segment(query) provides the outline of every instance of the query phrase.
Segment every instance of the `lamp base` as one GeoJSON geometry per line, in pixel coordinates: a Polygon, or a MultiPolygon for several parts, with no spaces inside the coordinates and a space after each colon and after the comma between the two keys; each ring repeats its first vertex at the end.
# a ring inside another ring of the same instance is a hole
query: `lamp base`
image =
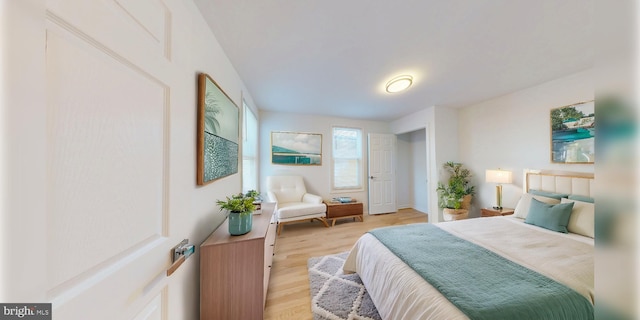
{"type": "Polygon", "coordinates": [[[498,184],[497,186],[496,184],[496,203],[497,205],[493,207],[493,208],[497,210],[501,210],[503,208],[502,205],[502,185],[498,184]]]}

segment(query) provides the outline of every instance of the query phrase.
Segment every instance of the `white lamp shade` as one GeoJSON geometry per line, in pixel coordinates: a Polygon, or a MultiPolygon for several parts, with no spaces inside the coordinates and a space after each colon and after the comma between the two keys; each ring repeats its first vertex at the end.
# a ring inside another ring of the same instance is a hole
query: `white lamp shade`
{"type": "Polygon", "coordinates": [[[503,170],[486,170],[486,182],[488,183],[507,184],[512,183],[512,173],[511,171],[503,170]]]}

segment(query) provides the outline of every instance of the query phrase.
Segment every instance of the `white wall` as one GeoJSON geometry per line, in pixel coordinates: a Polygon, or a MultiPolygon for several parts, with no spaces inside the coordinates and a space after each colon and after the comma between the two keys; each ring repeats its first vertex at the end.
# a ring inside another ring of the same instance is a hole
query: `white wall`
{"type": "Polygon", "coordinates": [[[406,116],[400,118],[393,121],[389,124],[391,132],[397,134],[401,134],[411,132],[418,130],[423,129],[427,127],[427,123],[433,121],[433,107],[429,107],[406,116]]]}
{"type": "Polygon", "coordinates": [[[590,164],[576,164],[566,165],[550,163],[550,110],[575,103],[594,99],[594,91],[592,71],[587,70],[484,102],[459,109],[459,160],[475,174],[472,181],[477,191],[470,217],[480,215],[479,208],[493,206],[495,201],[495,186],[484,182],[485,170],[499,168],[513,171],[513,184],[503,186],[503,206],[514,208],[522,192],[523,180],[523,169],[542,169],[581,172],[594,172],[594,166],[590,164]]]}
{"type": "Polygon", "coordinates": [[[427,155],[426,148],[426,131],[424,128],[414,131],[397,135],[397,144],[398,148],[397,163],[397,185],[396,190],[398,202],[398,208],[413,208],[422,212],[428,212],[427,180],[426,159],[427,155]]]}
{"type": "Polygon", "coordinates": [[[442,220],[441,210],[437,207],[437,194],[435,190],[438,181],[444,181],[445,173],[442,168],[442,164],[447,161],[462,162],[473,174],[472,182],[477,191],[470,217],[479,216],[479,208],[492,206],[495,198],[495,187],[484,182],[484,170],[501,168],[513,171],[514,183],[503,187],[503,206],[514,207],[522,192],[522,177],[524,168],[571,171],[578,172],[593,172],[593,165],[573,165],[551,164],[549,155],[550,129],[549,109],[594,99],[592,72],[588,70],[474,105],[458,109],[442,107],[430,107],[391,122],[390,127],[393,133],[400,134],[426,127],[427,137],[427,191],[429,195],[429,221],[437,222],[442,220]]]}
{"type": "MultiPolygon", "coordinates": [[[[433,112],[433,125],[430,126],[432,139],[433,151],[429,159],[429,166],[431,178],[430,189],[431,208],[438,208],[437,201],[438,197],[436,190],[438,181],[445,183],[449,177],[447,172],[441,166],[448,161],[458,162],[458,135],[457,128],[458,118],[457,109],[435,106],[433,112]],[[437,175],[437,179],[433,178],[437,175]]],[[[435,222],[439,222],[444,221],[441,208],[437,209],[437,215],[430,215],[430,221],[435,222]]]]}
{"type": "Polygon", "coordinates": [[[413,192],[412,196],[413,200],[413,208],[419,211],[427,213],[428,211],[428,205],[427,170],[426,129],[421,129],[410,133],[412,165],[412,180],[413,192]]]}
{"type": "Polygon", "coordinates": [[[303,176],[308,191],[328,199],[337,196],[349,196],[364,202],[365,212],[369,211],[367,205],[368,200],[367,189],[367,133],[390,133],[388,123],[382,122],[358,120],[342,118],[316,116],[287,113],[260,111],[260,180],[261,190],[266,190],[265,184],[267,176],[291,174],[303,176]],[[331,165],[332,131],[332,126],[338,126],[358,128],[363,129],[363,151],[363,183],[364,187],[363,191],[336,194],[331,192],[331,183],[332,169],[331,165]],[[304,166],[272,165],[271,160],[271,131],[286,131],[322,134],[322,166],[304,166]]]}
{"type": "Polygon", "coordinates": [[[437,106],[432,106],[398,119],[391,122],[390,127],[393,133],[399,134],[417,130],[424,129],[426,133],[425,149],[426,155],[426,183],[427,205],[428,210],[424,210],[429,214],[429,221],[435,223],[443,221],[442,210],[438,207],[437,194],[436,190],[438,181],[443,181],[447,177],[442,174],[441,165],[448,161],[457,161],[458,155],[458,134],[457,129],[458,125],[457,110],[452,108],[437,106]]]}
{"type": "MultiPolygon", "coordinates": [[[[240,145],[239,172],[204,186],[195,186],[196,124],[196,73],[203,72],[208,73],[237,105],[242,115],[242,99],[244,98],[249,106],[255,108],[255,104],[249,92],[206,23],[195,5],[189,1],[184,3],[185,9],[183,15],[177,16],[174,24],[181,27],[182,31],[176,38],[189,39],[173,48],[184,61],[184,65],[177,65],[185,74],[184,85],[180,90],[184,90],[186,101],[178,106],[175,115],[171,120],[175,128],[180,134],[172,144],[172,162],[172,168],[180,178],[181,184],[172,185],[172,200],[180,204],[173,209],[176,219],[182,220],[182,227],[174,232],[183,234],[198,246],[201,242],[224,221],[225,217],[215,204],[216,200],[241,191],[241,154],[242,146],[240,145]]],[[[179,307],[171,309],[168,319],[193,319],[198,318],[200,302],[199,297],[200,278],[199,271],[199,256],[196,256],[184,278],[184,282],[170,296],[173,306],[185,306],[183,311],[179,307]]],[[[254,113],[259,117],[258,112],[254,113]]]]}
{"type": "Polygon", "coordinates": [[[399,209],[406,208],[413,208],[414,199],[413,178],[412,174],[414,169],[413,160],[413,155],[411,143],[412,133],[397,134],[396,147],[397,145],[396,178],[396,191],[397,205],[399,209]]]}
{"type": "MultiPolygon", "coordinates": [[[[248,103],[254,105],[251,96],[192,1],[145,2],[77,1],[37,1],[2,2],[2,17],[12,36],[2,38],[3,53],[9,62],[2,68],[8,88],[2,95],[3,129],[1,174],[4,186],[12,186],[2,203],[0,254],[11,259],[3,261],[0,276],[0,301],[49,302],[52,295],[73,301],[96,319],[131,318],[151,300],[169,303],[163,309],[168,319],[197,319],[199,312],[199,250],[170,277],[163,276],[169,261],[169,250],[177,239],[188,238],[197,246],[225,219],[213,202],[241,190],[241,174],[235,174],[202,187],[196,186],[196,111],[197,73],[207,72],[241,108],[241,90],[248,103]],[[126,238],[110,239],[123,230],[136,230],[132,225],[151,232],[150,238],[159,247],[153,258],[153,272],[137,272],[139,246],[150,243],[134,239],[149,236],[141,231],[126,238]],[[69,248],[49,248],[47,243],[52,234],[63,234],[65,230],[73,234],[96,230],[106,238],[89,234],[85,237],[74,238],[69,248]],[[101,300],[88,299],[87,286],[93,282],[116,287],[101,300]],[[113,94],[105,99],[90,99],[125,84],[128,94],[113,94]],[[67,210],[54,209],[57,194],[69,198],[67,210]],[[64,285],[56,287],[49,274],[67,272],[64,285]],[[70,269],[52,270],[52,262],[60,264],[78,260],[70,269]],[[78,218],[57,229],[59,215],[78,218]],[[100,158],[92,157],[83,145],[97,147],[100,158]],[[126,247],[114,256],[100,248],[126,247]],[[60,80],[56,76],[73,72],[80,77],[60,80]],[[116,301],[123,303],[105,313],[99,312],[116,301]],[[60,178],[58,164],[71,173],[60,178]],[[74,97],[89,98],[87,103],[73,103],[74,97]],[[58,251],[65,252],[50,260],[46,255],[58,251]],[[84,266],[90,257],[102,263],[84,266]],[[58,159],[80,164],[74,169],[58,159]],[[155,143],[148,145],[136,142],[146,138],[155,143]],[[74,57],[81,57],[93,63],[79,62],[74,57]],[[131,192],[131,185],[143,187],[131,192]],[[96,82],[80,81],[92,77],[96,82]],[[108,85],[96,88],[95,82],[108,85]],[[134,210],[141,207],[152,210],[134,210]]],[[[57,315],[64,317],[63,309],[57,315]]]]}

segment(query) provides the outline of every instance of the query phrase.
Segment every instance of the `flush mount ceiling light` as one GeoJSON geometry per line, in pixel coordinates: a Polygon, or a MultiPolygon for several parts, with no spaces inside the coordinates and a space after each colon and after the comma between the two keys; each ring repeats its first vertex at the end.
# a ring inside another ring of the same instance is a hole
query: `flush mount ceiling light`
{"type": "Polygon", "coordinates": [[[412,85],[413,77],[409,75],[401,75],[392,79],[386,83],[385,87],[387,92],[392,93],[396,93],[405,90],[411,86],[412,85]]]}

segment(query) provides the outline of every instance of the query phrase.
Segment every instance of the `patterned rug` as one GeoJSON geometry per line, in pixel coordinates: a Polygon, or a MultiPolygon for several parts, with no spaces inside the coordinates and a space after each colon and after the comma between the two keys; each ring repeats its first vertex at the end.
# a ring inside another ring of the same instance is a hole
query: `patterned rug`
{"type": "Polygon", "coordinates": [[[311,297],[311,308],[315,320],[338,320],[342,319],[351,320],[360,320],[381,319],[374,304],[357,274],[343,274],[342,266],[349,252],[342,253],[320,257],[316,257],[308,259],[308,270],[310,283],[311,297]]]}

